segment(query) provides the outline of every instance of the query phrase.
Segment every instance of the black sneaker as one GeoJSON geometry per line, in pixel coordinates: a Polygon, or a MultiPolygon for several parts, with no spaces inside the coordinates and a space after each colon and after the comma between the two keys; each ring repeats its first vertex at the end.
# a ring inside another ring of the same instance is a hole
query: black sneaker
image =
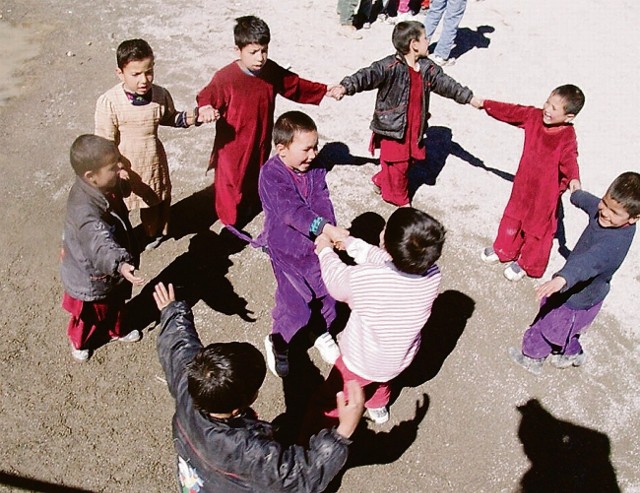
{"type": "MultiPolygon", "coordinates": [[[[275,345],[271,334],[266,336],[264,341],[265,345],[267,361],[267,365],[270,371],[276,376],[283,378],[287,376],[289,372],[288,350],[287,345],[284,341],[276,341],[275,345]]],[[[276,335],[276,337],[282,338],[276,335]]]]}

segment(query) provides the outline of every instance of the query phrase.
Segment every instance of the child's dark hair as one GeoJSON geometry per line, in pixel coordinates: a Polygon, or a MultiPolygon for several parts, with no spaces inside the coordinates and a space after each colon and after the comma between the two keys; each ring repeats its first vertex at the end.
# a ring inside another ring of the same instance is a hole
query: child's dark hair
{"type": "Polygon", "coordinates": [[[232,342],[228,343],[214,343],[202,349],[189,364],[187,368],[188,391],[196,408],[205,413],[229,413],[236,409],[244,409],[250,406],[263,382],[266,374],[266,367],[264,358],[256,347],[246,342],[232,342]]]}
{"type": "Polygon", "coordinates": [[[412,40],[418,41],[421,36],[425,32],[425,28],[422,23],[415,21],[404,21],[396,24],[392,34],[392,42],[395,48],[400,54],[405,55],[410,52],[410,44],[412,40]]]}
{"type": "Polygon", "coordinates": [[[564,101],[564,109],[566,114],[577,115],[583,107],[585,102],[585,96],[581,89],[574,85],[570,84],[566,84],[558,87],[553,90],[551,94],[560,96],[564,101]]]}
{"type": "Polygon", "coordinates": [[[640,217],[640,174],[633,172],[625,172],[620,175],[612,182],[606,193],[614,200],[622,205],[631,218],[640,217]]]}
{"type": "Polygon", "coordinates": [[[290,111],[282,114],[276,121],[273,131],[273,136],[274,144],[280,144],[287,146],[292,143],[296,132],[310,132],[317,131],[317,127],[313,119],[303,112],[297,111],[290,111]]]}
{"type": "Polygon", "coordinates": [[[254,16],[244,16],[236,19],[236,24],[234,27],[234,41],[236,46],[241,49],[250,44],[267,45],[270,43],[270,30],[266,22],[259,18],[254,16]]]}
{"type": "Polygon", "coordinates": [[[121,42],[116,51],[117,66],[121,70],[130,62],[154,57],[152,49],[146,41],[142,39],[132,39],[121,42]]]}
{"type": "Polygon", "coordinates": [[[384,234],[384,247],[392,258],[393,263],[400,271],[411,274],[424,274],[440,257],[445,238],[445,229],[440,222],[429,215],[417,209],[411,208],[399,208],[389,217],[384,234]]]}
{"type": "Polygon", "coordinates": [[[70,150],[70,159],[71,165],[76,175],[82,176],[89,171],[96,171],[102,167],[107,163],[109,158],[120,155],[118,148],[113,141],[91,134],[85,134],[78,137],[73,143],[70,150]]]}

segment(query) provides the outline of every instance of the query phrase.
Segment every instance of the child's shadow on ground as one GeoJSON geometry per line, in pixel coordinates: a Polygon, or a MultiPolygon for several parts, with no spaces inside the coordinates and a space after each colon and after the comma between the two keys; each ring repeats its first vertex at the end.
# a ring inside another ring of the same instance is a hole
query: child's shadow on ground
{"type": "MultiPolygon", "coordinates": [[[[486,35],[495,31],[494,27],[486,25],[478,26],[476,31],[466,27],[458,28],[455,40],[455,45],[450,53],[450,57],[457,59],[469,51],[475,48],[484,49],[488,48],[492,40],[486,35]]],[[[436,48],[434,44],[432,49],[436,48]]]]}
{"type": "Polygon", "coordinates": [[[345,143],[339,142],[329,142],[322,147],[316,158],[316,162],[329,171],[331,171],[335,165],[351,165],[360,166],[369,163],[379,164],[379,160],[371,157],[362,157],[352,155],[349,148],[345,143]]]}
{"type": "Polygon", "coordinates": [[[620,492],[615,471],[610,461],[610,442],[606,434],[556,418],[543,408],[539,401],[532,399],[524,405],[516,407],[522,416],[518,432],[525,453],[531,462],[531,467],[523,476],[520,482],[521,491],[526,493],[549,492],[553,493],[568,492],[620,492]]]}
{"type": "Polygon", "coordinates": [[[152,296],[155,286],[158,282],[173,283],[176,290],[176,298],[185,300],[191,306],[202,300],[212,309],[228,315],[236,314],[245,321],[254,322],[251,311],[247,307],[247,301],[236,293],[232,285],[226,276],[232,263],[229,256],[241,250],[246,245],[229,233],[218,234],[207,230],[194,235],[190,242],[188,251],[178,257],[144,287],[140,293],[127,304],[130,328],[141,330],[153,322],[157,322],[159,314],[152,296]]]}
{"type": "Polygon", "coordinates": [[[465,150],[456,142],[452,141],[452,130],[446,127],[434,126],[427,129],[426,146],[426,153],[427,157],[426,161],[417,162],[410,170],[409,175],[409,182],[410,196],[413,196],[419,187],[424,184],[431,186],[435,185],[438,177],[446,164],[447,158],[451,155],[455,156],[466,162],[472,166],[486,170],[505,180],[513,182],[514,175],[510,173],[494,168],[488,166],[480,159],[465,150]]]}

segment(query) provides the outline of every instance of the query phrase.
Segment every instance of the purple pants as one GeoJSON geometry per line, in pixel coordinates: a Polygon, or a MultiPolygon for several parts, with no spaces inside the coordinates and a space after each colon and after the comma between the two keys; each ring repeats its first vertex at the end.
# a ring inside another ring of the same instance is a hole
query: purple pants
{"type": "MultiPolygon", "coordinates": [[[[273,321],[272,334],[280,334],[288,344],[297,332],[309,323],[312,313],[312,307],[318,305],[327,330],[336,318],[336,302],[330,295],[318,296],[316,292],[305,279],[277,267],[277,263],[272,262],[277,285],[275,295],[275,306],[272,312],[273,321]]],[[[319,282],[322,282],[320,277],[318,273],[319,282]]]]}
{"type": "Polygon", "coordinates": [[[578,354],[583,351],[578,338],[585,331],[594,319],[602,306],[602,301],[588,309],[578,310],[570,308],[564,304],[554,305],[546,298],[541,301],[541,308],[534,322],[524,334],[522,346],[522,353],[530,358],[539,359],[545,358],[553,352],[569,356],[578,354]]]}

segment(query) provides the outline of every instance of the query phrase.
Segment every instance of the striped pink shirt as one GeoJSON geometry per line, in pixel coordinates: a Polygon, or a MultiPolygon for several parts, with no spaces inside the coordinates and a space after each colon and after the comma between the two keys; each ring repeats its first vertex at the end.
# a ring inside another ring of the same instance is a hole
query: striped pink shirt
{"type": "Polygon", "coordinates": [[[346,266],[331,248],[325,248],[319,254],[322,277],[330,294],[336,299],[347,303],[351,309],[351,315],[338,341],[345,365],[352,372],[371,381],[386,382],[396,377],[410,364],[419,348],[421,331],[430,315],[433,302],[437,296],[441,277],[439,268],[435,264],[423,275],[414,275],[401,272],[395,268],[388,253],[359,239],[350,238],[346,239],[347,253],[360,265],[346,266]]]}

